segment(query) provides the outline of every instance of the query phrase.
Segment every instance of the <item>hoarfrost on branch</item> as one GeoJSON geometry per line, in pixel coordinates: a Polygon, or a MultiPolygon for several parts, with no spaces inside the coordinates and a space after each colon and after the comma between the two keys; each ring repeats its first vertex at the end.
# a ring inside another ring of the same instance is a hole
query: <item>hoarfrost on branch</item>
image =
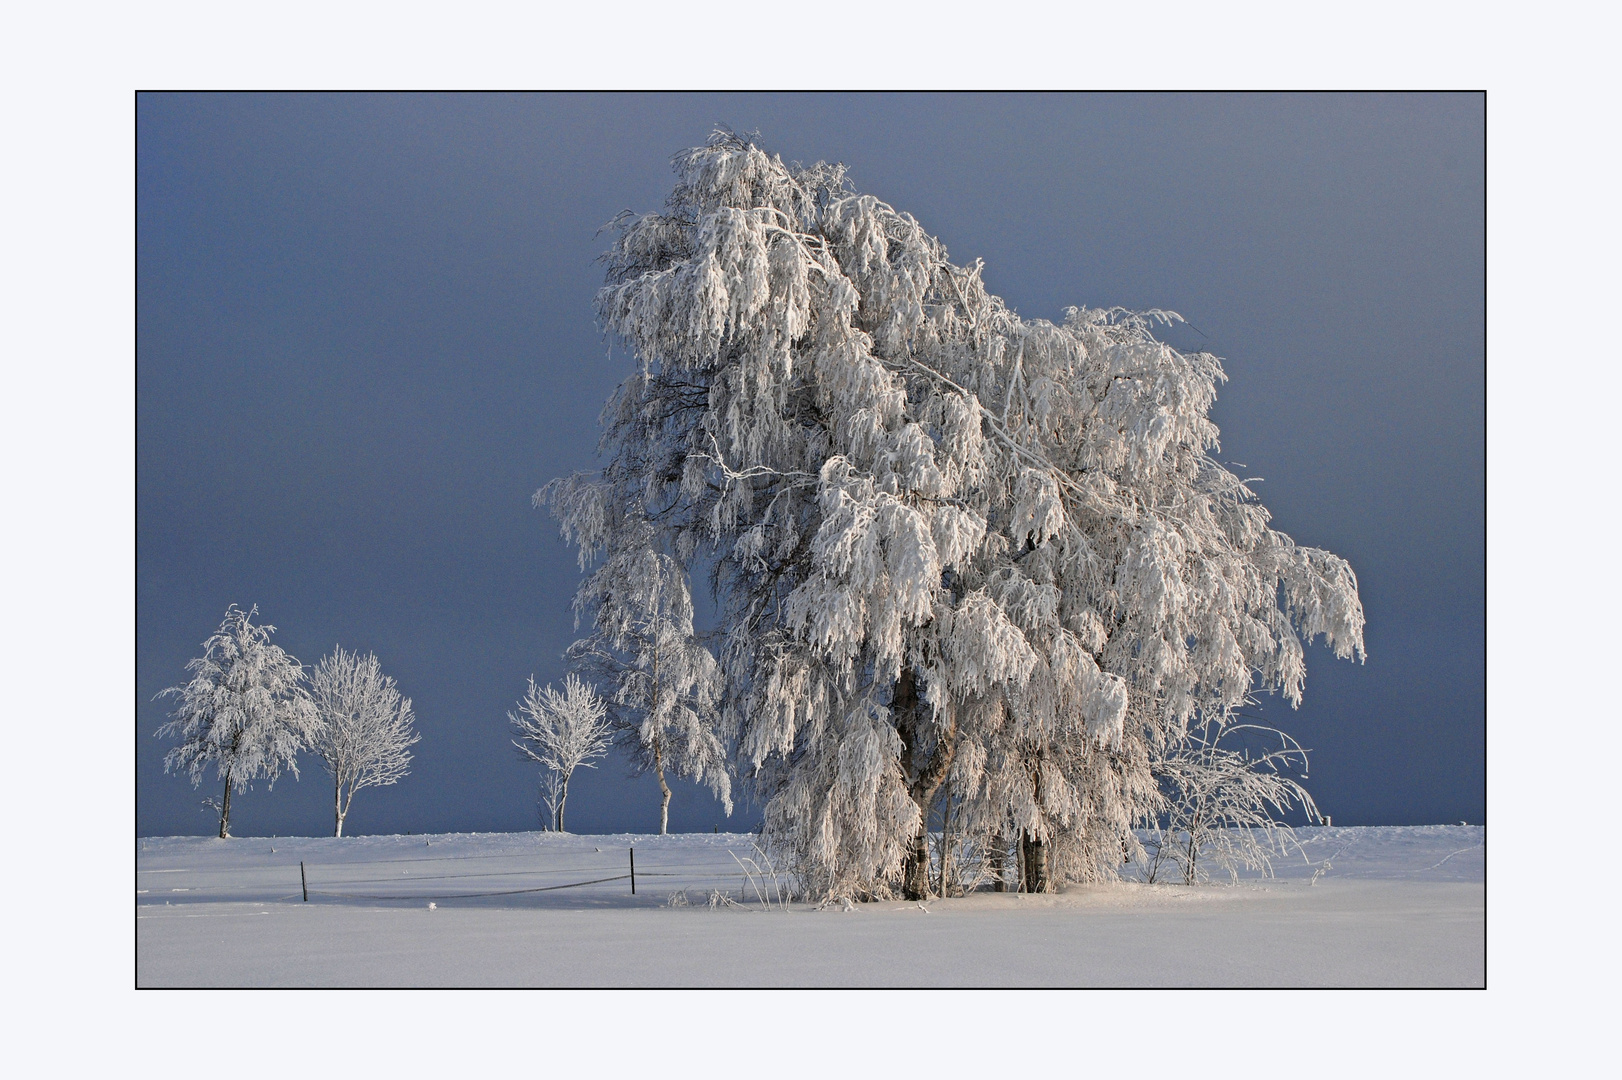
{"type": "Polygon", "coordinates": [[[581,587],[576,599],[576,611],[593,617],[593,634],[572,644],[568,655],[574,666],[606,690],[606,703],[617,740],[638,774],[654,773],[661,791],[659,834],[667,834],[671,794],[666,771],[706,784],[730,816],[732,809],[729,761],[719,730],[720,675],[714,656],[694,635],[692,600],[684,567],[657,549],[654,530],[634,506],[617,509],[612,553],[581,587]]]}
{"type": "Polygon", "coordinates": [[[245,612],[232,603],[215,633],[203,643],[204,654],[186,664],[193,677],[184,685],[165,689],[159,696],[176,696],[180,704],[155,735],[182,740],[165,754],[165,771],[186,772],[195,786],[201,783],[211,764],[225,787],[219,808],[219,837],[229,837],[231,794],[262,778],[273,784],[285,768],[298,777],[296,754],[309,746],[320,724],[315,709],[302,684],[303,670],[299,662],[268,640],[276,627],[251,623],[258,607],[245,612]]]}
{"type": "Polygon", "coordinates": [[[313,746],[335,783],[335,836],[340,836],[356,790],[395,784],[408,773],[412,755],[409,748],[421,738],[413,729],[414,716],[410,699],[401,697],[393,678],[382,673],[378,658],[372,653],[364,657],[337,647],[331,655],[322,659],[309,676],[311,696],[321,721],[313,746]]]}
{"type": "Polygon", "coordinates": [[[519,737],[513,742],[523,754],[544,766],[542,799],[548,810],[548,828],[564,832],[568,786],[574,771],[581,766],[595,767],[591,762],[605,754],[613,738],[605,704],[590,686],[571,673],[566,678],[562,693],[550,686],[541,689],[532,677],[517,712],[508,712],[509,721],[519,737]]]}
{"type": "MultiPolygon", "coordinates": [[[[1061,322],[1022,319],[983,286],[980,264],[958,266],[913,217],[852,188],[841,165],[793,166],[724,130],[672,162],[679,180],[662,213],[620,216],[596,307],[605,329],[631,347],[638,365],[604,408],[606,467],[552,483],[541,492],[586,566],[653,557],[670,583],[704,569],[721,609],[716,641],[718,728],[765,808],[765,836],[818,893],[921,897],[931,892],[928,815],[939,807],[986,851],[1013,853],[1023,889],[1107,876],[1142,849],[1133,825],[1158,820],[1168,805],[1165,769],[1194,729],[1223,724],[1259,690],[1301,700],[1305,643],[1321,637],[1339,658],[1362,657],[1363,614],[1350,565],[1277,532],[1249,487],[1217,461],[1218,431],[1208,416],[1224,373],[1215,355],[1181,352],[1154,337],[1175,313],[1070,307],[1061,322]]],[[[585,608],[637,610],[639,583],[598,572],[581,592],[585,608]]]]}

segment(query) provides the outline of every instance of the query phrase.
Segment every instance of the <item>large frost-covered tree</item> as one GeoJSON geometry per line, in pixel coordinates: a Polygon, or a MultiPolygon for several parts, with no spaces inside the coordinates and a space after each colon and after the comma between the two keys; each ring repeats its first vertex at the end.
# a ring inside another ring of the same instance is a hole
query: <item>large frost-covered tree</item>
{"type": "Polygon", "coordinates": [[[182,741],[165,755],[165,771],[185,771],[196,787],[212,764],[225,786],[219,805],[219,837],[229,837],[231,791],[245,789],[253,780],[263,778],[273,783],[285,768],[298,777],[296,754],[310,744],[319,724],[315,709],[302,684],[303,670],[299,662],[268,640],[276,627],[251,623],[258,607],[245,612],[232,603],[216,632],[203,643],[205,653],[186,664],[193,677],[183,686],[169,687],[158,696],[178,696],[179,706],[155,734],[159,737],[177,737],[182,741]]]}
{"type": "Polygon", "coordinates": [[[335,785],[335,836],[340,836],[355,793],[364,788],[395,784],[408,773],[412,755],[409,748],[421,739],[413,728],[414,716],[410,699],[402,697],[393,678],[383,673],[376,654],[362,656],[339,647],[318,663],[309,676],[310,693],[321,720],[312,747],[321,758],[335,785]]]}
{"type": "Polygon", "coordinates": [[[605,329],[630,347],[638,364],[604,409],[606,467],[558,482],[545,493],[583,560],[616,559],[627,544],[649,545],[683,571],[706,569],[720,608],[721,710],[738,765],[764,802],[766,836],[819,892],[921,896],[929,890],[927,813],[947,799],[963,829],[1014,845],[1026,888],[1109,875],[1139,843],[1130,829],[1164,805],[1153,763],[1197,725],[1224,720],[1257,690],[1301,700],[1305,642],[1321,636],[1340,658],[1362,654],[1363,613],[1349,564],[1278,533],[1248,487],[1215,459],[1218,432],[1208,415],[1224,373],[1216,356],[1176,351],[1151,332],[1174,313],[1069,308],[1060,323],[1022,319],[983,286],[980,263],[959,267],[913,217],[852,188],[841,165],[793,166],[726,131],[673,160],[678,180],[663,212],[620,217],[596,307],[605,329]]]}
{"type": "Polygon", "coordinates": [[[718,733],[720,678],[714,656],[694,636],[692,599],[685,570],[674,558],[657,550],[654,530],[634,506],[604,508],[604,512],[619,518],[608,527],[616,538],[613,552],[584,583],[576,597],[576,612],[593,614],[593,634],[571,645],[568,655],[577,668],[607,689],[606,702],[619,742],[637,774],[654,773],[661,791],[659,834],[667,833],[671,794],[666,771],[706,784],[730,816],[732,808],[730,775],[726,749],[718,733]]]}

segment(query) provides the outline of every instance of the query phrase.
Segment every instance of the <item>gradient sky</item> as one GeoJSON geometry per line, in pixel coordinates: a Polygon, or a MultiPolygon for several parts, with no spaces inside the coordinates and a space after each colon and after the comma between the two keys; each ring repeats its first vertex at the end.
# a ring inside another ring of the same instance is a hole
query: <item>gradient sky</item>
{"type": "MultiPolygon", "coordinates": [[[[376,652],[415,704],[422,738],[410,777],[357,796],[346,833],[534,829],[537,772],[511,747],[506,718],[530,676],[560,679],[579,568],[530,494],[549,478],[594,465],[598,411],[630,362],[593,324],[602,225],[623,209],[656,210],[673,184],[668,158],[721,124],[752,131],[787,160],[843,160],[857,187],[915,215],[959,263],[984,258],[986,283],[1023,316],[1057,319],[1068,304],[1172,308],[1191,322],[1172,342],[1218,352],[1230,377],[1215,408],[1225,461],[1242,462],[1279,529],[1350,559],[1369,618],[1364,667],[1312,648],[1302,709],[1269,701],[1260,712],[1314,750],[1308,787],[1338,825],[1485,820],[1484,99],[1479,95],[806,95],[270,96],[142,94],[138,99],[136,825],[138,835],[209,833],[218,825],[187,780],[163,774],[159,690],[178,682],[229,603],[258,604],[281,646],[311,664],[336,644],[376,652]]],[[[306,754],[301,773],[233,799],[233,831],[240,835],[331,832],[331,791],[318,761],[306,754]]],[[[568,825],[577,832],[656,830],[659,792],[612,757],[571,785],[568,825]]],[[[752,828],[759,809],[743,804],[729,822],[705,790],[676,784],[671,829],[752,828]]]]}

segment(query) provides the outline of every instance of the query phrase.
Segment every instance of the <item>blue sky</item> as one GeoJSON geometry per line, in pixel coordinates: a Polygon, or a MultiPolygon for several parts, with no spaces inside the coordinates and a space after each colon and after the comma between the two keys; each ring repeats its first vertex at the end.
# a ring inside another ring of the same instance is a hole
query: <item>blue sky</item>
{"type": "MultiPolygon", "coordinates": [[[[1070,304],[1170,307],[1191,321],[1176,343],[1213,348],[1230,374],[1215,411],[1226,460],[1243,463],[1280,529],[1351,560],[1368,610],[1368,664],[1354,667],[1314,648],[1301,710],[1270,703],[1262,712],[1314,750],[1309,788],[1339,825],[1484,820],[1484,105],[1480,95],[884,95],[142,96],[137,100],[137,458],[136,831],[143,835],[212,831],[189,782],[162,773],[158,690],[177,682],[228,603],[258,604],[283,646],[308,663],[338,644],[376,652],[415,702],[423,736],[412,775],[396,787],[358,795],[346,833],[535,828],[535,772],[509,745],[506,718],[528,677],[559,679],[578,567],[529,495],[549,478],[593,464],[597,411],[629,363],[592,324],[602,225],[621,209],[657,209],[672,184],[667,159],[720,123],[751,131],[789,160],[844,160],[856,185],[915,215],[961,262],[984,258],[987,283],[1024,316],[1055,318],[1070,304]]],[[[583,832],[656,828],[658,788],[612,758],[571,786],[570,828],[583,832]]],[[[233,800],[234,832],[320,833],[331,829],[327,777],[310,758],[303,774],[233,800]]],[[[747,805],[728,824],[706,791],[678,785],[672,828],[753,825],[747,805]]]]}

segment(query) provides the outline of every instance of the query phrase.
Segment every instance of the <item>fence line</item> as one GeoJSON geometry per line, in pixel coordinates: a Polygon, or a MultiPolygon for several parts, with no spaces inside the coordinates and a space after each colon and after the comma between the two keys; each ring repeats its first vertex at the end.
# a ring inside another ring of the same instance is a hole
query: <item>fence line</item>
{"type": "MultiPolygon", "coordinates": [[[[547,854],[544,850],[507,853],[313,864],[300,863],[301,891],[297,896],[378,901],[442,900],[513,896],[548,892],[627,880],[631,881],[633,894],[635,878],[689,878],[691,886],[735,879],[738,869],[717,862],[658,864],[658,869],[637,870],[632,862],[630,873],[616,873],[577,882],[520,888],[451,893],[405,891],[382,894],[347,890],[382,884],[411,891],[421,883],[564,874],[607,870],[611,867],[542,867],[520,870],[391,877],[359,877],[347,875],[364,874],[367,869],[383,865],[498,859],[523,860],[547,854]],[[308,888],[308,877],[327,869],[349,874],[336,880],[318,882],[323,888],[308,888]]],[[[199,867],[150,870],[137,870],[137,873],[189,872],[207,874],[273,874],[288,868],[277,864],[226,868],[199,867]]],[[[276,886],[274,880],[265,883],[245,882],[239,880],[194,887],[186,892],[208,893],[233,892],[276,886]]],[[[737,859],[729,847],[712,853],[728,854],[737,859]]],[[[152,890],[140,889],[138,895],[146,895],[152,890]]]]}
{"type": "MultiPolygon", "coordinates": [[[[593,867],[547,868],[518,871],[500,871],[483,874],[419,876],[412,880],[438,880],[451,877],[510,876],[525,874],[584,872],[603,868],[593,867]]],[[[308,863],[311,867],[351,867],[356,868],[423,861],[465,861],[455,857],[444,857],[433,860],[384,860],[322,864],[308,863]]],[[[659,863],[664,871],[703,871],[727,864],[675,864],[659,863]]],[[[171,869],[136,869],[137,874],[174,873],[185,872],[200,873],[214,872],[212,867],[171,869]]],[[[280,869],[284,864],[275,864],[229,868],[234,872],[266,871],[280,869]]],[[[523,858],[523,855],[501,856],[468,856],[467,859],[510,858],[523,858]]],[[[639,870],[638,876],[654,876],[653,873],[639,870]]],[[[734,869],[728,867],[728,873],[735,873],[734,869]]]]}
{"type": "MultiPolygon", "coordinates": [[[[465,861],[491,859],[508,859],[529,857],[546,853],[542,851],[530,850],[500,854],[486,854],[455,856],[431,856],[416,858],[368,860],[364,865],[376,865],[446,861],[465,861]]],[[[294,838],[282,837],[281,840],[289,840],[294,838]]],[[[156,853],[149,852],[145,854],[151,855],[156,853]]]]}
{"type": "MultiPolygon", "coordinates": [[[[367,883],[375,881],[429,881],[452,880],[471,878],[489,878],[587,872],[600,871],[609,867],[584,867],[580,868],[561,868],[444,875],[413,875],[408,877],[367,879],[357,883],[367,883]]],[[[330,866],[348,866],[353,868],[353,864],[326,864],[330,866]]],[[[312,868],[316,868],[318,864],[310,864],[312,868]]],[[[637,876],[648,876],[640,872],[637,876]]]]}
{"type": "Polygon", "coordinates": [[[382,896],[351,893],[337,893],[314,890],[310,890],[311,895],[328,897],[379,900],[430,900],[472,898],[516,895],[552,891],[620,880],[628,880],[631,874],[625,874],[581,882],[533,888],[490,892],[455,894],[415,894],[382,896]]]}
{"type": "MultiPolygon", "coordinates": [[[[517,876],[531,876],[529,872],[453,875],[430,878],[426,877],[408,878],[385,878],[327,881],[322,884],[334,887],[357,886],[388,883],[407,885],[415,882],[478,879],[490,877],[517,876]]],[[[632,876],[628,874],[596,879],[589,881],[525,889],[466,895],[507,895],[528,892],[546,891],[615,880],[628,879],[632,876]]],[[[671,871],[650,872],[639,869],[635,874],[637,878],[689,876],[671,871]]],[[[715,878],[730,878],[738,876],[735,870],[709,875],[715,878]]],[[[204,888],[253,888],[253,885],[221,885],[204,888]]],[[[425,893],[423,898],[437,898],[425,893]]]]}

